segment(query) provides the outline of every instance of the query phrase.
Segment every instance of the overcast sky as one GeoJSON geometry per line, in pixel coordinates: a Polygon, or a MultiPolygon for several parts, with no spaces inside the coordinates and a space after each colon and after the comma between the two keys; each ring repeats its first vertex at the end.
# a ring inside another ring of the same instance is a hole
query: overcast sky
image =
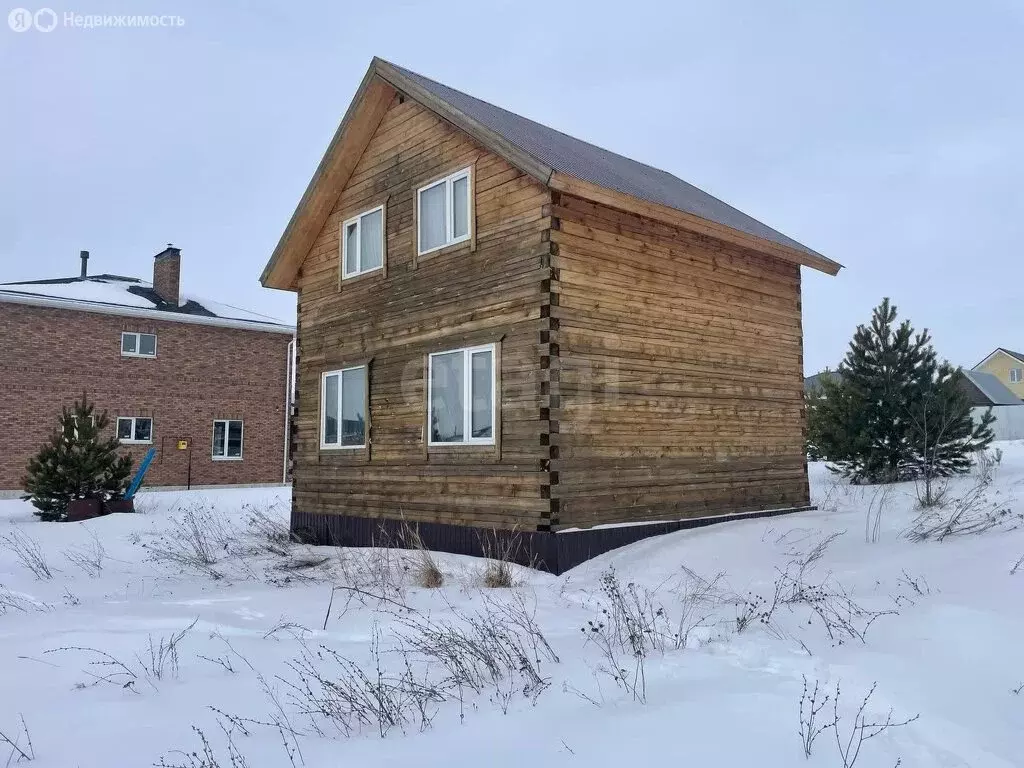
{"type": "Polygon", "coordinates": [[[183,290],[288,319],[294,316],[294,296],[258,286],[261,271],[374,54],[558,129],[676,174],[846,266],[835,279],[804,269],[805,366],[808,373],[839,362],[855,327],[885,295],[919,327],[931,328],[938,351],[958,364],[973,365],[996,346],[1024,348],[1024,191],[1024,1],[996,0],[972,2],[706,2],[490,2],[458,0],[444,3],[336,2],[112,2],[85,0],[66,6],[50,2],[57,14],[177,14],[183,27],[13,31],[0,20],[0,282],[77,274],[79,249],[92,251],[91,270],[149,278],[152,256],[170,241],[183,249],[183,290]]]}

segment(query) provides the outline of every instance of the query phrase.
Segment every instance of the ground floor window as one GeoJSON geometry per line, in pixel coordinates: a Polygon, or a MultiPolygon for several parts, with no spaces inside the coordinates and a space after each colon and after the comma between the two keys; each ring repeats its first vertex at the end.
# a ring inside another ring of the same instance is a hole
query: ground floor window
{"type": "Polygon", "coordinates": [[[244,426],[242,420],[214,420],[212,456],[214,460],[238,460],[242,459],[244,426]]]}
{"type": "Polygon", "coordinates": [[[430,421],[429,444],[494,444],[495,398],[495,346],[492,344],[431,354],[429,358],[428,383],[428,412],[430,421]]]}
{"type": "Polygon", "coordinates": [[[152,418],[146,417],[118,417],[117,422],[117,436],[120,442],[125,443],[151,443],[153,429],[152,418]]]}
{"type": "Polygon", "coordinates": [[[367,366],[363,365],[324,373],[322,377],[321,406],[321,449],[349,449],[362,448],[366,446],[368,401],[367,366]]]}

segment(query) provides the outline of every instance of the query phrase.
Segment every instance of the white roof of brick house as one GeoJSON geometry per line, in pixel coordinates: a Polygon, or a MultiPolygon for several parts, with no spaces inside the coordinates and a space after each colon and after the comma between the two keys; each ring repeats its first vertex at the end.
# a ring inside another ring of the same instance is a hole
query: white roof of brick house
{"type": "Polygon", "coordinates": [[[0,302],[17,303],[100,313],[144,316],[173,321],[287,333],[294,333],[294,327],[272,317],[194,296],[183,294],[177,307],[161,300],[149,282],[134,278],[115,275],[102,274],[82,277],[0,284],[0,302]]]}

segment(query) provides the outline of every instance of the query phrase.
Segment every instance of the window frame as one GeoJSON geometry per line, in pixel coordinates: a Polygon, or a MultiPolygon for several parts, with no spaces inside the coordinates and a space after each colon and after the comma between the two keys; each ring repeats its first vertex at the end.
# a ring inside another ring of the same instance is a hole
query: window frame
{"type": "Polygon", "coordinates": [[[473,166],[470,165],[418,188],[416,194],[416,232],[417,256],[423,256],[448,247],[472,240],[474,229],[474,208],[473,204],[474,192],[473,166]],[[442,184],[445,184],[445,222],[446,242],[425,250],[422,247],[421,229],[423,220],[422,209],[422,193],[442,184]],[[454,233],[454,183],[464,177],[467,181],[467,234],[455,238],[454,233]]]}
{"type": "Polygon", "coordinates": [[[322,372],[321,377],[320,396],[319,441],[320,449],[329,451],[340,450],[353,451],[366,450],[369,442],[370,419],[369,398],[369,363],[361,363],[341,368],[322,372]],[[358,445],[345,445],[341,443],[343,431],[341,415],[344,409],[344,400],[343,373],[360,369],[364,370],[364,392],[363,405],[365,412],[364,431],[363,442],[358,445]],[[338,443],[325,443],[326,419],[326,385],[329,376],[338,376],[338,443]]]}
{"type": "Polygon", "coordinates": [[[158,343],[157,334],[153,333],[121,331],[120,353],[122,357],[130,357],[145,358],[149,359],[157,357],[157,347],[158,343]],[[154,341],[153,344],[153,354],[144,354],[139,351],[141,347],[141,336],[152,336],[154,341]],[[135,337],[135,352],[124,352],[124,340],[126,336],[131,336],[135,337]]]}
{"type": "Polygon", "coordinates": [[[1009,371],[1009,383],[1013,384],[1020,383],[1024,382],[1024,369],[1020,368],[1010,368],[1009,371]]]}
{"type": "Polygon", "coordinates": [[[153,444],[154,430],[154,421],[152,417],[138,416],[118,416],[115,426],[115,434],[120,444],[129,445],[149,445],[153,444]],[[137,431],[137,422],[141,420],[148,420],[150,423],[150,438],[147,440],[139,440],[135,438],[137,431]],[[130,439],[124,439],[120,438],[120,430],[119,426],[122,421],[132,421],[132,432],[133,437],[130,439]]]}
{"type": "Polygon", "coordinates": [[[499,417],[497,405],[498,375],[498,346],[495,342],[480,345],[450,349],[429,353],[427,357],[426,403],[426,435],[428,448],[434,448],[476,446],[493,447],[497,446],[498,421],[499,417]],[[439,356],[452,354],[460,351],[463,355],[463,441],[434,441],[432,435],[432,408],[433,358],[439,356]],[[472,437],[472,413],[473,409],[472,376],[472,354],[482,352],[491,352],[491,435],[486,438],[472,437]]]}
{"type": "Polygon", "coordinates": [[[214,419],[212,436],[211,455],[212,460],[217,461],[242,461],[244,457],[244,419],[214,419]],[[228,455],[229,433],[231,423],[239,423],[241,427],[240,453],[237,457],[228,455]],[[221,456],[216,453],[216,426],[221,423],[225,424],[224,443],[224,452],[221,456]]]}
{"type": "Polygon", "coordinates": [[[374,208],[364,211],[348,219],[342,223],[340,233],[341,246],[340,251],[340,262],[341,280],[347,280],[375,272],[379,270],[383,271],[386,257],[386,220],[385,205],[382,203],[374,208]],[[381,215],[381,264],[368,269],[362,269],[361,239],[362,219],[379,211],[381,215]],[[347,228],[354,223],[357,227],[356,236],[358,270],[354,272],[346,272],[347,257],[347,228]]]}
{"type": "MultiPolygon", "coordinates": [[[[73,434],[75,439],[77,439],[79,434],[78,429],[78,416],[74,414],[74,430],[73,434]]],[[[96,417],[94,413],[88,417],[93,427],[96,423],[96,417]]]]}

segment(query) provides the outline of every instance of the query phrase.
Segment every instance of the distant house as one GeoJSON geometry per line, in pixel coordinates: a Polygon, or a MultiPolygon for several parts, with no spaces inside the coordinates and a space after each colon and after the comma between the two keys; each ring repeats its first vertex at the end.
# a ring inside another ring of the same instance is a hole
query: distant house
{"type": "Polygon", "coordinates": [[[285,480],[289,364],[294,328],[267,316],[179,293],[181,250],[170,246],[154,257],[152,282],[117,275],[88,273],[88,252],[82,251],[80,275],[73,277],[0,284],[0,377],[5,395],[0,401],[0,493],[19,490],[27,462],[53,431],[63,407],[69,407],[85,393],[100,411],[108,411],[111,431],[137,460],[151,447],[158,449],[146,481],[149,486],[243,485],[281,483],[285,480]]]}
{"type": "Polygon", "coordinates": [[[827,378],[830,379],[837,377],[837,372],[828,369],[804,378],[804,387],[805,395],[810,396],[822,397],[822,381],[827,378]]]}
{"type": "Polygon", "coordinates": [[[973,367],[973,371],[988,373],[994,376],[1020,399],[1024,399],[1024,353],[1016,352],[1003,348],[997,348],[979,363],[973,367]]]}
{"type": "Polygon", "coordinates": [[[996,440],[1013,440],[1024,439],[1024,402],[993,374],[975,370],[964,371],[963,379],[964,388],[972,405],[972,414],[977,421],[990,407],[995,420],[992,427],[996,440]]]}
{"type": "MultiPolygon", "coordinates": [[[[381,60],[375,58],[261,277],[265,286],[298,293],[298,407],[295,419],[293,525],[314,529],[323,540],[368,543],[382,519],[547,533],[608,523],[639,522],[804,507],[809,503],[802,382],[801,265],[835,275],[841,266],[668,173],[584,142],[381,60]]],[[[479,534],[459,531],[466,542],[479,534]]]]}
{"type": "MultiPolygon", "coordinates": [[[[971,406],[973,416],[977,421],[990,407],[997,421],[992,425],[996,440],[1007,440],[1024,439],[1024,402],[1019,398],[993,374],[975,370],[961,370],[960,384],[971,406]]],[[[809,407],[813,407],[814,398],[824,396],[821,392],[821,381],[826,378],[833,378],[840,375],[835,371],[826,370],[804,378],[805,392],[808,398],[809,407]]]]}

